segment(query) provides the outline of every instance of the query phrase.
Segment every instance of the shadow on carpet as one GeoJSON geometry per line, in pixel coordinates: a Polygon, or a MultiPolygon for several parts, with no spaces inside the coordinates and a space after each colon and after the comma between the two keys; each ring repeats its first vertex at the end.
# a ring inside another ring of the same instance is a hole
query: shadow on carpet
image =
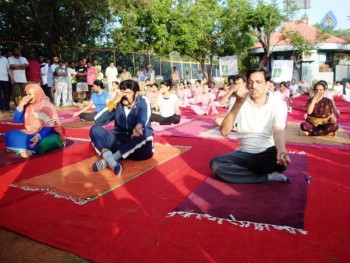
{"type": "Polygon", "coordinates": [[[77,204],[81,205],[94,200],[136,178],[142,174],[167,161],[181,154],[190,149],[188,146],[173,146],[169,145],[155,144],[155,153],[153,157],[147,160],[140,161],[126,160],[121,161],[124,167],[122,174],[117,177],[112,170],[108,168],[98,172],[93,172],[91,167],[93,163],[100,159],[97,157],[92,157],[79,162],[45,174],[41,175],[12,184],[11,186],[20,188],[27,191],[39,191],[51,194],[58,198],[64,198],[72,201],[77,204]]]}
{"type": "Polygon", "coordinates": [[[305,154],[290,154],[292,162],[286,173],[292,184],[283,184],[274,182],[258,184],[233,184],[220,181],[212,177],[208,178],[187,197],[169,216],[179,215],[185,218],[194,216],[198,219],[207,219],[211,221],[216,221],[220,224],[227,222],[242,227],[246,227],[253,226],[259,230],[274,228],[280,230],[286,230],[291,233],[299,232],[303,234],[308,233],[303,229],[304,225],[304,213],[306,205],[307,195],[307,158],[305,154]]]}

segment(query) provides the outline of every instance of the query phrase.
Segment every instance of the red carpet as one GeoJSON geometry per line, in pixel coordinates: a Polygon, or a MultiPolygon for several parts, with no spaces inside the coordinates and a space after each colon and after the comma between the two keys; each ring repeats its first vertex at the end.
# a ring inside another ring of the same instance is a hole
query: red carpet
{"type": "Polygon", "coordinates": [[[66,146],[60,149],[56,149],[44,154],[34,154],[28,158],[22,158],[22,157],[11,152],[7,152],[4,147],[6,146],[4,146],[0,148],[0,167],[18,163],[23,162],[27,162],[33,159],[41,157],[45,155],[52,154],[59,151],[64,151],[68,149],[84,143],[88,142],[84,140],[79,140],[71,139],[67,138],[66,142],[66,146]]]}
{"type": "Polygon", "coordinates": [[[155,144],[155,153],[153,157],[149,159],[141,161],[125,160],[120,160],[124,167],[122,174],[117,177],[111,169],[104,169],[98,172],[93,172],[91,167],[93,163],[99,160],[97,156],[89,158],[65,167],[53,171],[45,174],[36,176],[30,179],[22,180],[11,185],[27,191],[37,191],[47,193],[59,198],[70,200],[78,204],[82,205],[88,202],[93,201],[102,196],[132,180],[149,170],[177,156],[190,149],[190,147],[165,145],[161,144],[155,144]]]}
{"type": "Polygon", "coordinates": [[[299,231],[303,233],[304,221],[304,212],[306,204],[308,182],[306,180],[307,162],[305,154],[291,154],[292,164],[285,173],[291,181],[291,184],[272,183],[258,184],[229,184],[218,180],[213,177],[209,177],[180,204],[172,215],[180,215],[184,217],[194,216],[198,218],[213,220],[223,220],[242,227],[247,227],[252,225],[256,228],[270,228],[283,229],[290,232],[299,231]]]}
{"type": "MultiPolygon", "coordinates": [[[[33,239],[76,254],[95,262],[175,262],[199,263],[204,262],[309,262],[313,263],[326,262],[348,262],[350,255],[350,211],[349,207],[350,193],[350,150],[327,148],[304,145],[289,145],[288,151],[305,151],[308,165],[307,172],[312,181],[308,186],[307,200],[304,219],[304,228],[308,231],[308,235],[293,235],[284,231],[260,231],[251,227],[243,228],[223,222],[201,220],[191,217],[185,220],[181,217],[168,217],[170,213],[210,175],[209,162],[212,157],[232,150],[237,146],[237,142],[230,140],[196,139],[190,128],[182,132],[189,135],[181,138],[181,130],[177,131],[177,137],[156,136],[157,141],[164,144],[192,146],[190,150],[151,170],[134,180],[84,206],[79,206],[70,201],[35,192],[28,192],[8,186],[12,183],[50,172],[81,161],[95,155],[90,144],[85,143],[69,149],[12,165],[0,167],[0,227],[25,235],[33,239]]],[[[214,127],[212,118],[199,117],[197,133],[214,127]]],[[[88,137],[88,130],[78,129],[68,129],[78,139],[80,134],[88,137]]],[[[341,118],[348,119],[350,114],[344,113],[341,118]]],[[[192,114],[184,112],[184,116],[194,118],[192,114]]],[[[3,127],[0,123],[0,133],[3,127]]],[[[295,118],[301,117],[296,114],[295,118]]]]}

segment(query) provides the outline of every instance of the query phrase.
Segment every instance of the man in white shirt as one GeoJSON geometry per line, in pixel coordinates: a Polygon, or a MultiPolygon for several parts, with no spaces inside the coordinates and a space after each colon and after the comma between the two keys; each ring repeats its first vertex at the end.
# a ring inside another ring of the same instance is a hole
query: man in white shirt
{"type": "Polygon", "coordinates": [[[12,93],[16,106],[18,105],[20,96],[22,97],[26,95],[24,91],[26,84],[27,86],[26,69],[29,65],[26,58],[21,56],[20,50],[16,47],[14,47],[12,52],[12,56],[8,58],[8,60],[14,81],[12,85],[12,93]]]}
{"type": "MultiPolygon", "coordinates": [[[[51,98],[54,98],[55,87],[54,76],[55,69],[59,66],[59,62],[58,64],[59,59],[56,55],[54,58],[53,56],[53,64],[50,65],[47,77],[47,83],[48,89],[49,89],[51,94],[51,98]]],[[[53,102],[53,101],[54,100],[50,101],[53,102]]]]}
{"type": "Polygon", "coordinates": [[[49,66],[45,61],[45,60],[44,56],[40,55],[39,54],[38,60],[40,65],[41,79],[41,86],[46,96],[49,97],[50,101],[52,101],[52,98],[50,88],[49,90],[47,83],[48,85],[48,76],[49,66]]]}
{"type": "Polygon", "coordinates": [[[117,81],[118,70],[117,69],[114,64],[114,62],[110,62],[109,68],[108,66],[106,69],[106,70],[105,74],[107,78],[108,84],[108,89],[111,89],[112,87],[112,82],[117,81]]]}
{"type": "Polygon", "coordinates": [[[9,91],[9,77],[10,75],[11,82],[15,82],[12,76],[12,73],[9,66],[8,59],[5,57],[1,56],[1,49],[0,51],[0,113],[5,112],[3,111],[11,112],[10,107],[9,100],[10,96],[9,91]]]}
{"type": "Polygon", "coordinates": [[[220,156],[218,156],[211,160],[210,166],[216,177],[224,181],[235,183],[261,183],[270,181],[289,182],[288,178],[283,174],[278,172],[284,171],[291,162],[285,144],[285,135],[284,130],[286,123],[287,113],[287,109],[281,105],[283,103],[268,93],[270,76],[266,70],[262,68],[254,68],[248,71],[247,80],[247,88],[244,87],[237,90],[235,104],[225,118],[220,129],[222,135],[226,136],[235,125],[237,129],[237,137],[239,141],[239,147],[236,151],[220,156]]]}

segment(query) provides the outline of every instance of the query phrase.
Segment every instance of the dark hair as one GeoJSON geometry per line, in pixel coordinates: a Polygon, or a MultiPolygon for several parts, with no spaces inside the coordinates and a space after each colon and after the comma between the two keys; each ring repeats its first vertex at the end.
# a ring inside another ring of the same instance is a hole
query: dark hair
{"type": "Polygon", "coordinates": [[[201,80],[199,79],[198,79],[194,82],[199,82],[197,83],[201,84],[201,80]]]}
{"type": "Polygon", "coordinates": [[[286,82],[284,81],[283,80],[280,84],[281,87],[281,85],[286,86],[286,82]]]}
{"type": "Polygon", "coordinates": [[[243,74],[237,74],[234,79],[234,81],[238,79],[242,79],[244,83],[245,82],[246,84],[247,80],[247,77],[243,74]]]}
{"type": "Polygon", "coordinates": [[[129,89],[133,91],[135,93],[139,91],[140,91],[140,89],[137,81],[136,81],[129,79],[127,80],[125,80],[121,82],[119,86],[120,90],[124,90],[129,89]]]}
{"type": "Polygon", "coordinates": [[[152,83],[154,84],[148,84],[148,85],[157,87],[158,90],[159,86],[157,83],[152,83]]]}
{"type": "Polygon", "coordinates": [[[324,90],[327,90],[328,89],[328,85],[326,81],[322,80],[319,81],[315,83],[313,88],[314,88],[315,90],[316,86],[320,85],[324,87],[324,90]]]}
{"type": "Polygon", "coordinates": [[[172,81],[170,80],[164,80],[160,82],[160,85],[164,85],[169,87],[170,90],[172,87],[172,81]]]}
{"type": "Polygon", "coordinates": [[[115,82],[115,84],[119,85],[119,82],[117,81],[113,81],[112,84],[114,84],[115,82]]]}
{"type": "Polygon", "coordinates": [[[103,84],[102,80],[96,80],[92,83],[97,86],[98,86],[102,89],[104,89],[104,82],[103,84]]]}
{"type": "Polygon", "coordinates": [[[260,72],[264,74],[264,78],[266,82],[269,81],[270,81],[271,77],[270,73],[264,68],[262,67],[255,67],[257,68],[253,68],[249,69],[249,70],[247,74],[247,79],[249,79],[250,75],[254,73],[260,72]]]}

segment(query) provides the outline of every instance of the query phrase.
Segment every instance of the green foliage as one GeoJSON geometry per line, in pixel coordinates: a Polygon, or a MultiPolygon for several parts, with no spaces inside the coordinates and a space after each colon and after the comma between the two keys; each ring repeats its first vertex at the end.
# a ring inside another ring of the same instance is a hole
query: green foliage
{"type": "Polygon", "coordinates": [[[187,56],[201,63],[203,72],[205,72],[204,64],[209,58],[210,64],[219,56],[247,53],[247,49],[253,45],[253,40],[245,22],[245,17],[249,12],[250,5],[249,2],[241,0],[236,1],[230,0],[225,3],[223,1],[205,0],[188,1],[186,0],[164,0],[132,1],[128,0],[122,7],[119,2],[113,1],[114,11],[118,17],[118,21],[120,26],[113,34],[116,40],[118,39],[118,49],[125,51],[146,50],[151,50],[162,56],[167,56],[171,51],[176,51],[182,56],[187,56]]]}
{"type": "Polygon", "coordinates": [[[270,40],[271,36],[284,21],[287,21],[287,17],[278,9],[277,5],[273,3],[269,4],[264,3],[263,1],[259,1],[257,5],[247,16],[247,23],[252,30],[253,34],[261,45],[264,50],[263,60],[262,58],[260,65],[263,66],[269,67],[269,58],[271,53],[270,44],[270,40]]]}
{"type": "Polygon", "coordinates": [[[52,49],[47,51],[51,55],[55,55],[54,43],[60,46],[68,45],[74,50],[80,45],[85,45],[96,42],[96,37],[102,33],[103,29],[110,17],[110,12],[105,1],[81,0],[63,0],[59,1],[53,0],[38,0],[34,1],[18,0],[0,0],[0,8],[3,12],[0,14],[2,25],[1,38],[14,39],[24,42],[32,42],[43,43],[52,49]]]}

